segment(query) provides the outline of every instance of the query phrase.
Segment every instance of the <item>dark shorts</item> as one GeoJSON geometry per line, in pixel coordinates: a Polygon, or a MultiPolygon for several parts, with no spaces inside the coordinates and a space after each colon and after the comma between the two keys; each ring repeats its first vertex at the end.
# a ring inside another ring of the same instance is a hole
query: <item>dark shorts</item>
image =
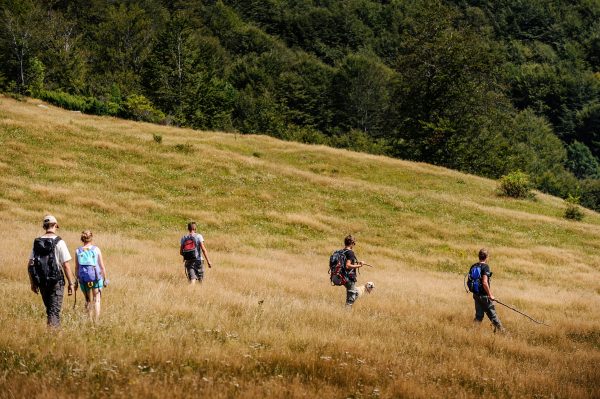
{"type": "Polygon", "coordinates": [[[204,274],[204,266],[202,260],[186,260],[185,265],[186,274],[189,280],[197,280],[202,281],[204,274]]]}

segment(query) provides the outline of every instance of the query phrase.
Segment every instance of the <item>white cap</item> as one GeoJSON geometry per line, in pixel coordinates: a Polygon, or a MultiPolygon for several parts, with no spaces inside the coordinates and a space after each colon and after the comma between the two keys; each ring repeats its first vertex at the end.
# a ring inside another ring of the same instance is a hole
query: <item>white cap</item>
{"type": "Polygon", "coordinates": [[[46,215],[43,220],[43,224],[56,224],[58,228],[58,224],[57,220],[54,216],[50,215],[46,215]]]}

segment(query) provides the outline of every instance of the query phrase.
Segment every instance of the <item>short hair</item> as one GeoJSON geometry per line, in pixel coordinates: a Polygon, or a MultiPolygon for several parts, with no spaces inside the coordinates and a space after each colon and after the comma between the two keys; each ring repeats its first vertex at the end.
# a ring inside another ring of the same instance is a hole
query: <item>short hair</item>
{"type": "Polygon", "coordinates": [[[480,261],[486,260],[487,259],[489,254],[488,255],[488,250],[484,248],[481,248],[478,255],[480,261]]]}
{"type": "Polygon", "coordinates": [[[197,227],[196,222],[192,222],[194,221],[187,223],[187,227],[188,231],[191,231],[196,230],[197,227]]]}
{"type": "Polygon", "coordinates": [[[355,245],[355,240],[353,236],[351,235],[349,235],[345,237],[344,242],[345,246],[355,245]]]}
{"type": "Polygon", "coordinates": [[[57,223],[44,223],[43,225],[43,229],[48,230],[48,229],[57,225],[57,223]]]}
{"type": "Polygon", "coordinates": [[[81,236],[80,238],[83,243],[87,243],[92,241],[93,237],[93,233],[89,230],[84,230],[86,231],[82,231],[81,236]]]}

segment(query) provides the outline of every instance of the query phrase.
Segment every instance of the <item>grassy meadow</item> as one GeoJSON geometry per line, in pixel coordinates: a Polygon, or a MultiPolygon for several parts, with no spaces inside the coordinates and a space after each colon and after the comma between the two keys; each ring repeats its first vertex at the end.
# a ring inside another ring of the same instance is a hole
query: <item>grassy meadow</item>
{"type": "Polygon", "coordinates": [[[586,210],[583,222],[565,220],[563,200],[537,193],[536,201],[503,199],[495,194],[497,182],[437,167],[322,147],[279,141],[270,137],[195,131],[78,114],[30,100],[20,102],[0,96],[0,299],[0,398],[100,397],[127,398],[191,397],[458,398],[480,397],[557,398],[600,398],[600,215],[586,210]],[[75,298],[65,296],[60,333],[47,333],[43,301],[30,291],[25,267],[33,238],[42,233],[41,218],[48,212],[58,217],[60,233],[73,253],[83,229],[91,228],[103,252],[111,284],[103,293],[101,322],[93,329],[84,312],[81,291],[75,298]],[[473,300],[463,289],[463,277],[482,246],[490,249],[493,293],[500,299],[551,325],[540,326],[501,306],[496,308],[509,334],[495,335],[487,318],[479,327],[473,326],[473,300]],[[357,257],[376,266],[362,270],[358,282],[374,281],[376,291],[359,299],[351,311],[344,309],[345,289],[328,285],[327,258],[349,232],[357,237],[357,257]],[[177,246],[189,219],[197,221],[214,265],[200,286],[188,286],[177,246]]]}

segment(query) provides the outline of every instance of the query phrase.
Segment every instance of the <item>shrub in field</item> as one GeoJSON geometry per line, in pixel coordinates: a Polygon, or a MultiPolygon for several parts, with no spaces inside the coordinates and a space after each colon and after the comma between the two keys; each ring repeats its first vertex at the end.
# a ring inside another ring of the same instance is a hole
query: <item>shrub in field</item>
{"type": "Polygon", "coordinates": [[[58,91],[41,90],[38,94],[38,98],[65,109],[91,114],[100,115],[107,115],[114,116],[119,113],[120,107],[117,103],[109,101],[103,101],[93,97],[80,96],[58,91]]]}
{"type": "Polygon", "coordinates": [[[85,97],[73,95],[60,91],[52,91],[44,90],[39,93],[39,98],[50,103],[65,109],[72,110],[77,110],[85,113],[87,107],[85,97]]]}
{"type": "Polygon", "coordinates": [[[193,145],[188,143],[184,144],[176,144],[174,147],[176,151],[186,154],[192,153],[193,151],[193,145]]]}
{"type": "Polygon", "coordinates": [[[118,115],[121,110],[120,104],[110,101],[102,101],[94,97],[86,97],[87,105],[87,113],[98,115],[103,115],[114,116],[118,115]]]}
{"type": "Polygon", "coordinates": [[[533,198],[535,194],[531,193],[532,185],[527,174],[520,171],[514,171],[502,177],[499,182],[498,192],[502,195],[514,198],[533,198]]]}
{"type": "Polygon", "coordinates": [[[385,139],[376,139],[369,137],[369,135],[363,131],[357,130],[353,130],[347,133],[338,135],[332,137],[330,145],[340,148],[345,148],[354,151],[380,155],[386,154],[390,152],[390,147],[385,139]]]}
{"type": "Polygon", "coordinates": [[[600,213],[600,179],[587,179],[581,182],[581,200],[580,204],[585,207],[596,211],[600,213]]]}
{"type": "Polygon", "coordinates": [[[141,95],[130,95],[125,101],[123,105],[123,112],[125,117],[136,120],[154,123],[158,123],[165,119],[165,116],[163,112],[155,108],[147,98],[141,95]]]}
{"type": "Polygon", "coordinates": [[[161,144],[162,142],[162,135],[157,134],[153,134],[153,138],[156,143],[161,144]]]}
{"type": "Polygon", "coordinates": [[[582,211],[579,206],[579,197],[575,197],[570,194],[566,200],[565,199],[566,207],[564,217],[571,220],[581,221],[583,219],[584,215],[582,211]]]}

